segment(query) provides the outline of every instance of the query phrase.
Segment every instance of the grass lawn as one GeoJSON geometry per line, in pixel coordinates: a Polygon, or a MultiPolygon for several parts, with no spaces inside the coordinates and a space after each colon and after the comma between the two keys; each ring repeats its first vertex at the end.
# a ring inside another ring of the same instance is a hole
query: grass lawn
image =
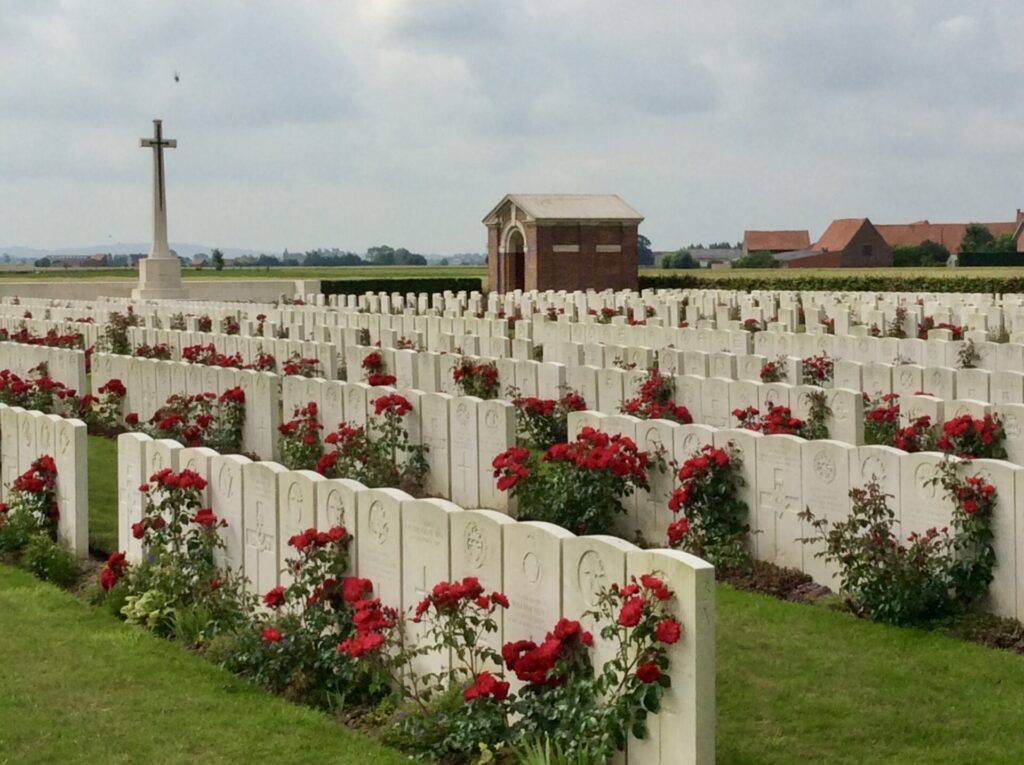
{"type": "Polygon", "coordinates": [[[130,627],[21,571],[0,565],[0,643],[3,647],[0,678],[0,763],[187,763],[295,763],[328,762],[340,765],[396,765],[406,758],[330,721],[326,716],[265,694],[173,644],[130,627]]]}
{"type": "MultiPolygon", "coordinates": [[[[722,587],[718,588],[718,762],[722,765],[841,763],[1014,763],[1024,762],[1024,658],[920,631],[891,628],[859,621],[824,608],[787,603],[722,587]]],[[[0,641],[5,655],[0,665],[0,762],[36,763],[65,762],[268,762],[399,763],[405,759],[337,726],[317,712],[290,705],[254,689],[176,646],[130,627],[15,569],[0,565],[0,641]]]]}
{"type": "Polygon", "coordinates": [[[924,631],[893,628],[861,621],[829,609],[782,602],[766,597],[718,587],[717,649],[718,757],[719,764],[831,763],[1024,763],[1024,658],[1007,652],[996,651],[924,631]]]}
{"type": "Polygon", "coordinates": [[[114,552],[118,546],[117,479],[117,440],[89,435],[88,440],[89,497],[89,542],[91,547],[107,552],[114,552]]]}

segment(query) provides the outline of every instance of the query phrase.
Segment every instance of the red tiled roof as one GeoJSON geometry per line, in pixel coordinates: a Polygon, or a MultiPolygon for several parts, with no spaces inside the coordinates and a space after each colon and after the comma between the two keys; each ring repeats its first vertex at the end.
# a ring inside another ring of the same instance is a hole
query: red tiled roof
{"type": "MultiPolygon", "coordinates": [[[[957,252],[966,231],[967,223],[930,223],[928,220],[914,223],[877,225],[876,228],[890,246],[907,245],[916,246],[927,240],[943,245],[951,252],[957,252]]],[[[1016,222],[983,223],[996,238],[1004,234],[1015,234],[1016,222]]]]}
{"type": "Polygon", "coordinates": [[[791,251],[805,249],[810,246],[809,232],[805,230],[784,230],[770,231],[748,230],[744,232],[744,244],[748,252],[775,251],[791,251]]]}
{"type": "Polygon", "coordinates": [[[834,219],[812,248],[818,251],[829,251],[833,252],[843,250],[864,224],[870,222],[865,218],[834,219]]]}

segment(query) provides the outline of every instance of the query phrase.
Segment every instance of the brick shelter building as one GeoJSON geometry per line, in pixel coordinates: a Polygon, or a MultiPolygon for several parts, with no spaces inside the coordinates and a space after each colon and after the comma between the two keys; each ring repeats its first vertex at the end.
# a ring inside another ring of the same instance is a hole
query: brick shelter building
{"type": "Polygon", "coordinates": [[[866,218],[835,219],[810,249],[777,254],[776,258],[787,268],[829,268],[888,267],[893,265],[893,254],[890,246],[871,222],[866,218]]]}
{"type": "Polygon", "coordinates": [[[507,194],[483,220],[488,232],[488,267],[489,289],[496,291],[564,289],[569,290],[637,289],[638,283],[638,226],[644,217],[616,195],[507,194]]]}

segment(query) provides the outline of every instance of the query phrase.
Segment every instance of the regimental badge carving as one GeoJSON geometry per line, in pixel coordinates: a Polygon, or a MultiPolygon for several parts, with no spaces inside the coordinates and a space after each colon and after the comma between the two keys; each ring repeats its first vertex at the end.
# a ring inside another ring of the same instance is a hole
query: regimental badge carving
{"type": "Polygon", "coordinates": [[[930,482],[936,477],[936,469],[935,465],[928,463],[920,463],[915,470],[914,482],[922,494],[928,498],[935,498],[937,494],[937,488],[935,484],[930,482]]]}
{"type": "Polygon", "coordinates": [[[489,431],[493,431],[497,429],[498,425],[498,416],[492,407],[486,411],[485,418],[485,425],[489,431]]]}
{"type": "Polygon", "coordinates": [[[836,473],[836,467],[835,462],[831,455],[824,451],[819,451],[815,456],[813,462],[813,469],[816,476],[822,481],[826,483],[830,483],[835,479],[836,473]]]}
{"type": "Polygon", "coordinates": [[[371,504],[368,515],[368,524],[370,533],[379,545],[383,545],[388,539],[390,530],[387,518],[387,513],[381,502],[376,501],[371,504]]]}
{"type": "Polygon", "coordinates": [[[458,421],[461,425],[465,426],[468,422],[470,418],[468,403],[461,401],[456,406],[455,414],[458,421]]]}
{"type": "Polygon", "coordinates": [[[234,482],[234,476],[232,471],[227,464],[223,464],[218,474],[218,488],[224,499],[231,499],[233,496],[234,482]]]}
{"type": "Polygon", "coordinates": [[[336,525],[347,526],[345,508],[341,498],[341,492],[336,490],[331,490],[328,495],[326,500],[327,520],[330,525],[336,525]]]}
{"type": "Polygon", "coordinates": [[[588,550],[580,557],[577,568],[577,584],[585,603],[590,607],[596,607],[598,603],[598,596],[600,591],[605,585],[607,576],[603,562],[597,552],[593,550],[588,550]]]}
{"type": "Polygon", "coordinates": [[[656,452],[664,446],[658,430],[656,427],[651,427],[645,433],[644,438],[645,450],[649,452],[656,452]]]}
{"type": "Polygon", "coordinates": [[[1021,424],[1019,418],[1013,414],[1002,414],[1004,429],[1007,435],[1013,438],[1020,436],[1021,432],[1021,424]]]}
{"type": "Polygon", "coordinates": [[[885,462],[879,456],[868,456],[863,461],[861,465],[861,471],[862,481],[866,483],[873,478],[880,483],[884,483],[888,478],[885,462]]]}
{"type": "Polygon", "coordinates": [[[483,565],[486,559],[487,547],[485,538],[478,524],[471,522],[466,525],[464,533],[464,547],[467,562],[475,569],[480,569],[483,565]]]}
{"type": "Polygon", "coordinates": [[[696,452],[702,445],[702,439],[695,434],[691,434],[684,437],[683,441],[684,453],[688,457],[696,452]]]}
{"type": "Polygon", "coordinates": [[[537,584],[541,577],[541,563],[537,555],[532,552],[527,552],[522,559],[522,572],[528,583],[533,584],[537,584]]]}

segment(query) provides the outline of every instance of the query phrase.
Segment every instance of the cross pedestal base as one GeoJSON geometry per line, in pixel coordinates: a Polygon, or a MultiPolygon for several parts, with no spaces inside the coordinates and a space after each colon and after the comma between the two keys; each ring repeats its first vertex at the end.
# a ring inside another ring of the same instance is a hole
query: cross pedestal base
{"type": "Polygon", "coordinates": [[[181,281],[181,263],[175,256],[168,258],[147,258],[139,261],[139,286],[132,291],[132,299],[183,299],[187,296],[181,281]]]}

